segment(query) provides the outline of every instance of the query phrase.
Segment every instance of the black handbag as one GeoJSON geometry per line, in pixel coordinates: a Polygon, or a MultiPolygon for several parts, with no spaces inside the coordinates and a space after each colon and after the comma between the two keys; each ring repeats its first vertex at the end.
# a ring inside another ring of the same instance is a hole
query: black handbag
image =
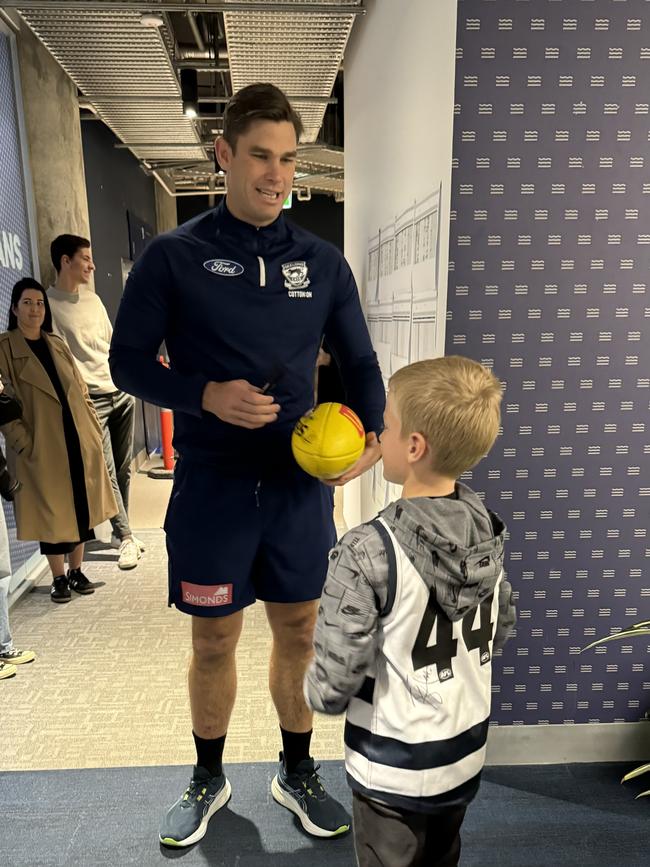
{"type": "Polygon", "coordinates": [[[14,398],[4,393],[0,393],[0,426],[7,424],[22,417],[22,408],[20,403],[14,398]]]}

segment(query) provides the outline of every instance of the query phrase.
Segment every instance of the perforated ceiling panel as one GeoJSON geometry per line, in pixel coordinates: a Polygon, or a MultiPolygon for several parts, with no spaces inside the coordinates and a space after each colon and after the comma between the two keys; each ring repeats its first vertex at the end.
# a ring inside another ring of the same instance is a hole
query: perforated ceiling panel
{"type": "Polygon", "coordinates": [[[337,7],[361,6],[357,3],[337,0],[325,4],[313,0],[320,10],[325,5],[331,7],[331,12],[306,13],[273,12],[273,1],[268,1],[269,11],[250,11],[225,12],[224,17],[233,91],[257,81],[273,82],[290,96],[306,96],[311,98],[307,103],[292,98],[292,103],[300,114],[305,128],[302,141],[314,142],[318,136],[326,106],[326,101],[330,96],[355,17],[355,14],[338,14],[337,7]],[[323,102],[311,101],[322,97],[323,102]]]}
{"type": "Polygon", "coordinates": [[[21,15],[82,92],[96,107],[102,119],[123,142],[136,144],[131,148],[139,158],[172,159],[203,159],[205,155],[193,124],[183,115],[179,85],[160,30],[141,26],[141,12],[111,8],[105,11],[53,7],[49,9],[21,9],[21,15]],[[136,147],[139,142],[147,143],[147,147],[136,147]]]}
{"type": "MultiPolygon", "coordinates": [[[[165,165],[165,180],[172,192],[177,181],[186,189],[194,176],[197,192],[202,190],[211,171],[209,148],[201,142],[200,127],[183,115],[179,84],[172,60],[174,37],[166,10],[215,11],[225,6],[224,21],[233,92],[255,81],[270,81],[285,91],[300,114],[305,128],[302,143],[307,145],[317,140],[354,20],[365,11],[361,0],[230,0],[221,4],[187,3],[153,0],[150,5],[130,0],[50,0],[25,0],[20,8],[21,15],[79,88],[101,118],[139,159],[165,165]],[[166,24],[160,29],[142,26],[142,11],[160,11],[166,24]],[[197,168],[190,176],[184,169],[193,163],[197,168]]],[[[317,152],[301,152],[297,167],[297,183],[312,189],[343,194],[343,153],[327,148],[317,152]]],[[[218,188],[224,180],[214,176],[218,188]]]]}

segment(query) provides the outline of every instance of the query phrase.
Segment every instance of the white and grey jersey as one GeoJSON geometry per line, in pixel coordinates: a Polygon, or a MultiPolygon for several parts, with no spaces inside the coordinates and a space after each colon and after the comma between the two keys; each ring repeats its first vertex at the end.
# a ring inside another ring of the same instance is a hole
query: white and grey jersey
{"type": "Polygon", "coordinates": [[[490,514],[473,492],[459,484],[454,498],[419,498],[394,502],[379,518],[348,533],[332,552],[315,635],[315,657],[304,682],[307,701],[317,711],[336,714],[348,709],[345,733],[346,765],[351,787],[367,796],[414,811],[430,812],[439,807],[469,802],[476,792],[483,764],[490,709],[491,658],[493,648],[503,643],[515,621],[510,586],[503,573],[503,525],[497,515],[490,514]]]}
{"type": "Polygon", "coordinates": [[[412,810],[430,810],[437,806],[468,801],[475,794],[484,762],[490,709],[491,651],[498,614],[498,591],[502,576],[477,608],[471,609],[463,619],[452,622],[438,604],[435,587],[428,587],[390,531],[385,526],[386,544],[395,560],[395,598],[390,612],[381,618],[379,643],[381,650],[359,693],[349,701],[345,731],[346,770],[352,787],[373,798],[412,810]]]}

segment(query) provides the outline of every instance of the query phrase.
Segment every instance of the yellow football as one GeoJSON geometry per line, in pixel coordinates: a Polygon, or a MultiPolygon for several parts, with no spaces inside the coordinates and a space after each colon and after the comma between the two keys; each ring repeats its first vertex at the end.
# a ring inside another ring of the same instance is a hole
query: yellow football
{"type": "Polygon", "coordinates": [[[359,418],[349,407],[335,402],[321,403],[298,421],[292,434],[291,444],[293,454],[297,463],[305,472],[319,479],[330,479],[338,477],[355,464],[365,449],[365,431],[359,418]]]}

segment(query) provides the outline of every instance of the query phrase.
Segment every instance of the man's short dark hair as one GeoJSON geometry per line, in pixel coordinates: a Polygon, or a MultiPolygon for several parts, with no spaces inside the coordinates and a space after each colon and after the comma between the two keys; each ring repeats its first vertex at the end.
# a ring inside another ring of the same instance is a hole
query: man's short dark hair
{"type": "Polygon", "coordinates": [[[52,241],[50,249],[52,262],[58,274],[61,269],[61,260],[64,255],[72,259],[79,249],[90,248],[91,245],[89,240],[80,236],[69,234],[62,234],[52,241]]]}
{"type": "Polygon", "coordinates": [[[228,142],[234,153],[239,136],[245,133],[254,122],[261,120],[268,120],[278,122],[289,121],[294,127],[298,141],[303,131],[303,125],[299,114],[294,110],[284,92],[272,84],[268,83],[256,83],[243,88],[231,97],[224,112],[224,121],[223,138],[228,142]]]}

